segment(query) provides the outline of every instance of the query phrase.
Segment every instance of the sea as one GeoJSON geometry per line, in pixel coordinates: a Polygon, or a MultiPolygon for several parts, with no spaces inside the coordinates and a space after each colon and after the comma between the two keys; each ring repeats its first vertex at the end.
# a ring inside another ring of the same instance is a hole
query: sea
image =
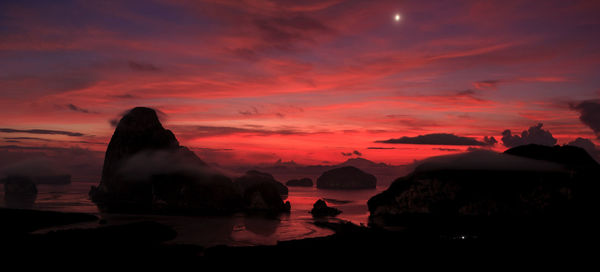
{"type": "MultiPolygon", "coordinates": [[[[241,213],[228,216],[182,216],[148,215],[114,214],[101,213],[93,202],[88,198],[89,188],[97,183],[81,182],[74,182],[66,185],[37,185],[38,193],[36,200],[31,209],[67,212],[80,212],[94,214],[105,220],[106,224],[101,225],[96,222],[90,222],[39,230],[38,233],[74,228],[95,228],[103,226],[124,224],[142,221],[153,221],[170,226],[178,233],[176,238],[168,243],[183,244],[192,244],[207,247],[219,245],[239,246],[272,245],[282,241],[327,236],[333,234],[332,230],[318,227],[314,224],[315,220],[309,212],[315,202],[319,199],[325,199],[328,205],[339,209],[343,212],[335,218],[329,219],[334,221],[345,220],[360,225],[368,224],[368,211],[366,203],[368,199],[386,189],[382,186],[375,189],[363,190],[325,190],[314,187],[289,187],[289,193],[286,200],[291,202],[291,212],[274,217],[268,217],[256,215],[248,215],[241,213]]],[[[0,206],[5,207],[3,186],[0,186],[0,206]]]]}

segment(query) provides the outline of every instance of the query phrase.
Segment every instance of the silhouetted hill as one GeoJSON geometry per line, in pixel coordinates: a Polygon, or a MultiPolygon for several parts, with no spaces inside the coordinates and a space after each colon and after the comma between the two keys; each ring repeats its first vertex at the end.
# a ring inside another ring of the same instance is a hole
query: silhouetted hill
{"type": "Polygon", "coordinates": [[[502,154],[489,151],[478,151],[454,155],[435,157],[426,160],[409,175],[398,179],[385,191],[368,200],[371,224],[383,226],[419,222],[422,216],[432,216],[448,218],[447,223],[473,217],[523,217],[572,216],[576,214],[584,214],[586,210],[590,210],[593,197],[588,191],[595,186],[595,181],[589,178],[591,172],[582,173],[569,165],[588,164],[591,158],[585,151],[577,148],[526,146],[512,149],[502,154]]]}
{"type": "Polygon", "coordinates": [[[292,179],[288,181],[287,181],[286,185],[289,186],[293,186],[308,187],[312,187],[313,185],[313,181],[309,178],[303,178],[299,179],[292,179]]]}
{"type": "Polygon", "coordinates": [[[335,168],[324,172],[317,180],[317,188],[322,189],[361,189],[372,189],[376,188],[377,181],[376,177],[353,166],[345,166],[343,167],[335,168]]]}

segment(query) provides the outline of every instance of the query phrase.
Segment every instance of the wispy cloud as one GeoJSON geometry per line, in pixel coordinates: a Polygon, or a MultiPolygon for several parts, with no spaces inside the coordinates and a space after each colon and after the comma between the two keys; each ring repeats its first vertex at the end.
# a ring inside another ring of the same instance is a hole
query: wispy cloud
{"type": "Polygon", "coordinates": [[[24,130],[18,129],[4,128],[0,128],[0,132],[7,133],[22,133],[35,134],[56,135],[63,135],[67,136],[76,137],[85,136],[85,134],[77,132],[63,131],[57,130],[35,129],[28,129],[24,130]]]}

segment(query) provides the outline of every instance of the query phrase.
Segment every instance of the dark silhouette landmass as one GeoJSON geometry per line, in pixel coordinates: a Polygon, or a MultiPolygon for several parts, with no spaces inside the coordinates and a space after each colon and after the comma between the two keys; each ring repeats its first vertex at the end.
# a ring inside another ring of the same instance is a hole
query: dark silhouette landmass
{"type": "Polygon", "coordinates": [[[164,242],[174,239],[177,234],[172,228],[153,222],[138,222],[121,225],[105,226],[100,226],[96,228],[62,229],[39,233],[32,232],[48,228],[86,222],[91,223],[96,222],[100,223],[99,218],[93,215],[82,213],[65,213],[59,212],[0,208],[0,217],[3,221],[0,225],[0,238],[2,242],[2,255],[4,261],[9,261],[11,257],[52,258],[73,260],[73,258],[79,258],[90,259],[100,257],[115,257],[122,258],[126,256],[129,261],[133,257],[141,258],[158,257],[163,259],[180,258],[195,258],[200,251],[200,247],[188,245],[181,246],[164,244],[164,242]]]}
{"type": "Polygon", "coordinates": [[[312,187],[313,185],[313,181],[309,178],[303,178],[299,179],[293,179],[289,180],[286,184],[288,186],[309,187],[312,187]]]}
{"type": "Polygon", "coordinates": [[[342,189],[346,190],[359,189],[372,189],[376,187],[377,179],[372,175],[352,166],[348,166],[344,167],[338,168],[324,172],[317,180],[317,188],[322,189],[342,189]]]}
{"type": "Polygon", "coordinates": [[[584,150],[576,147],[527,145],[507,150],[504,154],[481,151],[427,160],[409,175],[398,179],[385,191],[371,198],[368,202],[371,224],[382,227],[402,225],[406,226],[417,222],[434,221],[443,221],[445,226],[451,230],[450,223],[476,231],[491,227],[487,224],[520,226],[524,229],[526,225],[518,224],[525,222],[530,225],[548,220],[553,221],[557,218],[568,218],[585,213],[591,206],[593,197],[588,191],[597,187],[598,165],[584,150]]]}
{"type": "Polygon", "coordinates": [[[291,207],[289,201],[285,203],[282,200],[281,195],[288,195],[288,188],[273,178],[270,174],[253,170],[248,172],[244,175],[235,179],[233,184],[237,185],[242,193],[244,203],[246,210],[253,211],[259,211],[276,212],[289,211],[291,207]]]}
{"type": "Polygon", "coordinates": [[[310,212],[314,217],[329,216],[335,216],[341,213],[341,212],[338,208],[328,207],[325,201],[325,200],[320,199],[315,202],[311,211],[310,212]]]}
{"type": "Polygon", "coordinates": [[[211,168],[186,147],[181,146],[171,131],[163,128],[155,111],[149,108],[137,107],[125,114],[119,122],[108,146],[104,162],[101,181],[98,187],[92,186],[89,195],[101,210],[108,212],[180,214],[221,214],[253,209],[268,210],[289,210],[278,195],[287,192],[287,187],[277,182],[262,182],[269,179],[268,174],[258,173],[249,173],[235,182],[211,168]],[[273,190],[277,194],[270,194],[273,190]],[[258,179],[259,184],[255,184],[258,179]]]}
{"type": "MultiPolygon", "coordinates": [[[[113,226],[93,215],[0,208],[0,237],[7,252],[1,256],[56,257],[88,256],[92,258],[126,256],[131,261],[133,256],[154,260],[181,259],[201,261],[263,260],[267,261],[328,260],[373,260],[395,264],[444,257],[463,262],[482,257],[494,258],[509,249],[511,253],[531,257],[532,252],[548,257],[558,255],[562,258],[588,249],[579,245],[595,234],[596,197],[600,166],[583,149],[569,146],[546,146],[528,145],[507,150],[504,154],[487,151],[479,151],[427,159],[409,175],[399,178],[385,191],[369,199],[370,224],[367,228],[331,218],[341,212],[319,199],[311,210],[316,226],[334,230],[336,234],[324,237],[279,242],[273,246],[234,247],[222,246],[207,248],[191,245],[168,243],[178,234],[173,228],[154,222],[139,222],[113,226]],[[77,223],[97,221],[98,227],[84,229],[68,228],[37,233],[41,229],[77,223]]],[[[125,115],[117,127],[108,148],[101,184],[90,191],[91,199],[107,212],[123,212],[175,214],[203,214],[264,211],[277,213],[290,210],[289,202],[283,203],[282,197],[289,191],[270,174],[253,170],[233,180],[211,169],[191,151],[179,145],[172,133],[162,127],[154,111],[146,108],[136,108],[125,115]]],[[[317,188],[346,189],[360,189],[375,188],[377,180],[374,176],[352,166],[326,170],[317,181],[317,188]]],[[[7,197],[16,192],[31,196],[33,181],[15,176],[6,189],[7,197]]],[[[249,217],[244,219],[251,232],[269,235],[274,233],[279,223],[275,220],[266,225],[249,217]]]]}
{"type": "MultiPolygon", "coordinates": [[[[414,264],[423,265],[423,261],[442,260],[465,262],[489,260],[506,261],[507,256],[537,261],[536,256],[561,259],[582,258],[590,248],[583,245],[596,233],[594,199],[585,199],[598,191],[594,190],[598,175],[598,164],[587,163],[580,150],[569,147],[550,147],[528,146],[504,153],[478,152],[427,160],[410,175],[399,179],[387,190],[368,201],[372,221],[368,228],[328,217],[316,216],[314,225],[336,231],[331,236],[279,242],[273,246],[218,246],[207,248],[191,245],[167,243],[177,235],[172,228],[153,222],[140,222],[121,225],[104,225],[89,229],[65,229],[36,234],[32,231],[59,225],[98,221],[93,215],[22,210],[0,209],[0,235],[4,247],[11,250],[3,257],[18,256],[67,256],[110,257],[127,256],[127,260],[132,261],[132,257],[157,260],[183,259],[190,261],[275,260],[289,262],[301,260],[377,260],[378,264],[414,264]]],[[[269,226],[248,224],[254,233],[272,234],[278,223],[274,221],[269,226]]],[[[322,199],[314,205],[313,214],[334,215],[322,199]]],[[[248,176],[268,177],[263,173],[252,173],[248,176]]],[[[270,187],[273,195],[280,195],[276,187],[270,187]]],[[[256,182],[253,186],[269,182],[256,182]]]]}

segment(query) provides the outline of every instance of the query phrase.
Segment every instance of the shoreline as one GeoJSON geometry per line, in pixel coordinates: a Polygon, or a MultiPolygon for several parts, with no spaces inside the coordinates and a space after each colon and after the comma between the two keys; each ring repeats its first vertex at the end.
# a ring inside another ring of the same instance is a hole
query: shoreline
{"type": "MultiPolygon", "coordinates": [[[[413,226],[411,230],[393,231],[375,227],[359,226],[345,220],[321,220],[314,221],[315,226],[333,230],[334,234],[322,237],[308,238],[278,242],[274,245],[250,246],[232,246],[222,245],[206,247],[189,244],[176,244],[168,243],[177,236],[177,232],[166,225],[151,221],[137,222],[121,225],[101,226],[90,229],[63,229],[40,234],[32,233],[37,230],[83,222],[102,222],[99,217],[90,214],[10,209],[0,208],[0,219],[3,223],[0,229],[4,245],[4,256],[99,256],[105,257],[127,255],[136,256],[151,256],[199,261],[207,261],[231,258],[246,258],[263,259],[267,256],[281,260],[344,258],[350,257],[363,258],[376,258],[396,256],[404,256],[408,262],[414,257],[423,257],[423,253],[432,256],[477,255],[485,253],[499,253],[502,248],[510,248],[512,254],[555,254],[559,252],[566,254],[579,254],[583,247],[579,244],[587,240],[589,232],[585,229],[569,228],[569,232],[562,228],[573,222],[549,226],[543,221],[536,222],[533,227],[546,227],[546,229],[530,229],[519,234],[519,230],[507,230],[496,237],[456,236],[458,237],[440,236],[441,231],[453,229],[439,226],[420,229],[413,226]],[[560,249],[567,245],[571,250],[566,253],[560,249]],[[560,233],[555,232],[562,229],[560,233]]],[[[440,224],[441,221],[429,220],[421,220],[419,225],[440,224]]]]}

